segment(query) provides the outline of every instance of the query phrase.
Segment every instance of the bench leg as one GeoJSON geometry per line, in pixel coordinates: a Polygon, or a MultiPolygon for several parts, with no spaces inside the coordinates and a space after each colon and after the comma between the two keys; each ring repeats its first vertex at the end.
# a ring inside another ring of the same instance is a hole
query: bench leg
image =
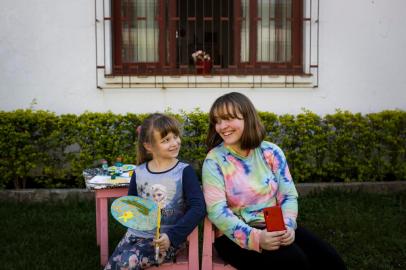
{"type": "Polygon", "coordinates": [[[109,245],[108,238],[108,217],[107,202],[107,198],[100,198],[99,204],[100,212],[99,211],[100,219],[100,225],[99,223],[100,229],[100,259],[101,265],[105,265],[106,264],[108,260],[109,248],[108,243],[109,245]]]}

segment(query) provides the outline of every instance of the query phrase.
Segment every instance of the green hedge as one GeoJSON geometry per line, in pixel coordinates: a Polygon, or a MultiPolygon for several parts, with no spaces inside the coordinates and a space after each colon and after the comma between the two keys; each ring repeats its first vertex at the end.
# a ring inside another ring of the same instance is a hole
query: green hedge
{"type": "MultiPolygon", "coordinates": [[[[47,111],[17,110],[12,112],[0,112],[0,188],[55,187],[84,187],[82,172],[84,168],[99,166],[100,159],[107,159],[111,165],[117,156],[122,156],[125,163],[134,163],[136,155],[135,146],[136,138],[135,129],[147,115],[135,114],[119,115],[111,113],[86,113],[79,115],[68,114],[59,116],[47,111]]],[[[292,174],[296,182],[388,181],[393,180],[406,180],[406,112],[395,110],[363,115],[342,111],[322,117],[307,110],[298,115],[278,115],[267,112],[259,112],[267,131],[267,139],[277,144],[285,151],[292,174]]],[[[200,176],[202,163],[206,152],[204,142],[208,124],[208,114],[197,110],[193,112],[174,114],[183,124],[184,134],[182,142],[181,159],[191,162],[200,176]]]]}

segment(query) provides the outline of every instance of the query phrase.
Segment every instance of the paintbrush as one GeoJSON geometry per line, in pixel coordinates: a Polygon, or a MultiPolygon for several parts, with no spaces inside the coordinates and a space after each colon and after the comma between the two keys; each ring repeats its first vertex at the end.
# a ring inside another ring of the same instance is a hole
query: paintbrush
{"type": "MultiPolygon", "coordinates": [[[[157,214],[157,224],[156,233],[155,237],[157,241],[158,240],[160,236],[160,231],[161,215],[161,209],[159,203],[157,209],[158,213],[157,214]]],[[[159,246],[160,245],[156,244],[155,249],[155,261],[158,262],[159,254],[159,246]]]]}

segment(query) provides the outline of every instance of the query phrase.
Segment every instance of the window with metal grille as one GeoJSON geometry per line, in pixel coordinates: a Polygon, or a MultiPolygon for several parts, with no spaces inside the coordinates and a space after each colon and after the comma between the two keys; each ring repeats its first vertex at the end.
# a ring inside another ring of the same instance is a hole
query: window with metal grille
{"type": "Polygon", "coordinates": [[[111,0],[112,39],[112,73],[118,75],[185,75],[198,73],[201,62],[197,62],[191,55],[195,52],[201,50],[209,55],[210,68],[204,71],[212,75],[231,74],[268,74],[272,75],[287,74],[303,74],[303,0],[111,0]]]}
{"type": "Polygon", "coordinates": [[[319,75],[319,0],[99,0],[95,0],[96,85],[98,89],[111,88],[165,88],[250,87],[254,88],[283,87],[318,87],[319,75]],[[205,56],[204,62],[197,56],[196,51],[205,56]]]}

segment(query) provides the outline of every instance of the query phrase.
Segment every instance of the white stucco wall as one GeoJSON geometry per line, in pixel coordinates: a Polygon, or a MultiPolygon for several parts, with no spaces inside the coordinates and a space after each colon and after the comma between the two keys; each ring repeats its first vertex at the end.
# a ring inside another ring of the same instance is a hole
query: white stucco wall
{"type": "Polygon", "coordinates": [[[406,109],[406,17],[404,13],[406,9],[406,0],[328,0],[320,2],[320,9],[319,88],[271,88],[237,89],[230,88],[214,89],[191,88],[171,89],[106,89],[100,90],[96,88],[95,52],[94,1],[72,0],[3,0],[0,14],[0,110],[9,111],[29,107],[48,110],[61,114],[66,113],[81,113],[85,111],[103,112],[109,110],[116,113],[162,111],[170,107],[175,112],[181,109],[188,111],[198,108],[206,112],[216,97],[230,91],[241,91],[250,97],[259,110],[272,111],[279,114],[288,113],[296,114],[305,108],[320,114],[333,113],[337,108],[361,113],[376,112],[387,109],[406,109]]]}

